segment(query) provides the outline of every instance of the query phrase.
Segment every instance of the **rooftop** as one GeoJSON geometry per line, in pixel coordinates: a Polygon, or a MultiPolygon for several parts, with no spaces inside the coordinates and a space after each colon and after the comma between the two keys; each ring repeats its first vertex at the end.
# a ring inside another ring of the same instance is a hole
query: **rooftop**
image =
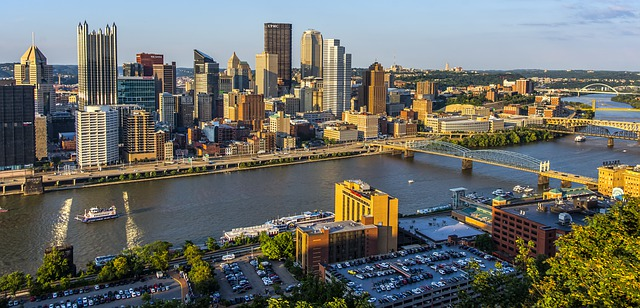
{"type": "Polygon", "coordinates": [[[434,242],[443,242],[447,240],[449,235],[456,235],[460,238],[476,236],[485,233],[447,216],[429,216],[427,217],[421,217],[405,218],[399,219],[399,227],[411,233],[421,235],[434,242]]]}
{"type": "MultiPolygon", "coordinates": [[[[542,224],[549,227],[553,227],[568,232],[572,230],[571,225],[563,225],[559,224],[559,213],[554,213],[550,210],[552,206],[555,206],[555,201],[540,203],[541,207],[545,208],[545,211],[538,211],[538,204],[521,205],[523,206],[504,207],[500,208],[502,211],[525,218],[531,221],[542,224]]],[[[574,212],[570,213],[573,223],[580,225],[585,225],[586,223],[584,219],[590,215],[581,212],[574,212]]]]}
{"type": "Polygon", "coordinates": [[[374,229],[378,227],[371,225],[365,225],[359,222],[355,222],[350,220],[334,222],[319,223],[315,223],[304,225],[300,225],[299,227],[303,232],[308,233],[315,233],[313,234],[321,233],[324,231],[329,231],[330,234],[367,229],[374,229]]]}

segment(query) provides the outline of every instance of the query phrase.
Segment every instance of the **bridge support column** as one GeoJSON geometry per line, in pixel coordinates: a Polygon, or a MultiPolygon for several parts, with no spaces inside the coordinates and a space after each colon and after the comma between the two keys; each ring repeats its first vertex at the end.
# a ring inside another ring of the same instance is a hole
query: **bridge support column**
{"type": "Polygon", "coordinates": [[[473,166],[473,161],[468,159],[462,159],[462,170],[472,170],[473,166]]]}
{"type": "Polygon", "coordinates": [[[608,138],[607,146],[609,147],[613,147],[614,145],[614,139],[612,138],[608,138]]]}
{"type": "Polygon", "coordinates": [[[73,186],[77,185],[76,184],[76,180],[74,177],[73,182],[73,186]]]}
{"type": "Polygon", "coordinates": [[[567,180],[561,180],[561,188],[571,188],[572,186],[572,182],[567,180]]]}
{"type": "Polygon", "coordinates": [[[541,174],[539,174],[538,177],[538,186],[545,186],[545,187],[549,186],[549,177],[541,174]]]}
{"type": "Polygon", "coordinates": [[[414,151],[409,150],[405,150],[403,154],[404,156],[404,158],[410,158],[414,157],[414,151]]]}

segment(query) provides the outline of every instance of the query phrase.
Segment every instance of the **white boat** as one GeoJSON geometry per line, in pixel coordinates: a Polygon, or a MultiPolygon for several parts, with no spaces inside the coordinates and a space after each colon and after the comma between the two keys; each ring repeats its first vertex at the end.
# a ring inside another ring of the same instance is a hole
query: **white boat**
{"type": "Polygon", "coordinates": [[[408,180],[408,184],[410,184],[414,183],[414,180],[408,180]]]}
{"type": "Polygon", "coordinates": [[[534,189],[528,186],[527,187],[523,189],[523,193],[524,192],[528,194],[532,193],[534,190],[534,189]]]}
{"type": "Polygon", "coordinates": [[[503,195],[505,194],[504,190],[503,190],[500,188],[497,189],[492,192],[493,195],[503,195]]]}
{"type": "Polygon", "coordinates": [[[576,142],[582,142],[586,141],[586,137],[582,135],[579,135],[575,137],[574,140],[576,142]]]}
{"type": "Polygon", "coordinates": [[[525,188],[523,186],[517,185],[513,187],[513,191],[519,193],[523,191],[524,191],[525,188]]]}

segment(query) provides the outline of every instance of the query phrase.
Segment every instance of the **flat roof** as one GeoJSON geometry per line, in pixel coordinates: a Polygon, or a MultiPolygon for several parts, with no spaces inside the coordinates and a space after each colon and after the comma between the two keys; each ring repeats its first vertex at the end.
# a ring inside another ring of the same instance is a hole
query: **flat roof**
{"type": "Polygon", "coordinates": [[[435,242],[442,242],[447,240],[449,235],[456,235],[460,238],[476,236],[484,233],[484,232],[476,229],[454,219],[448,216],[428,216],[426,217],[417,217],[403,218],[399,219],[399,227],[413,234],[417,233],[435,242]]]}
{"type": "MultiPolygon", "coordinates": [[[[555,206],[555,200],[550,202],[542,202],[541,205],[546,208],[546,211],[538,211],[538,204],[532,204],[517,206],[500,208],[502,211],[525,218],[534,222],[542,224],[546,226],[557,228],[558,230],[571,231],[572,229],[571,225],[563,225],[559,224],[559,213],[554,213],[550,211],[551,206],[555,206]]],[[[572,212],[571,215],[573,223],[580,225],[585,225],[586,223],[584,219],[590,215],[581,212],[572,212]]]]}
{"type": "Polygon", "coordinates": [[[320,233],[324,230],[328,230],[331,234],[340,232],[344,232],[364,229],[377,228],[375,225],[365,225],[359,222],[355,222],[351,220],[345,220],[347,221],[332,222],[320,223],[316,223],[301,225],[299,227],[303,232],[308,233],[320,233]]]}
{"type": "Polygon", "coordinates": [[[435,286],[431,283],[442,282],[446,285],[454,285],[467,280],[464,276],[467,274],[462,263],[456,263],[461,260],[468,262],[473,260],[481,264],[481,270],[495,270],[496,263],[503,262],[490,256],[484,259],[484,253],[461,246],[432,245],[419,247],[364,259],[359,262],[344,262],[334,263],[327,266],[327,271],[340,280],[343,276],[350,288],[357,291],[367,292],[378,300],[375,304],[381,304],[381,300],[396,295],[400,302],[402,297],[397,294],[428,286],[429,291],[423,290],[419,292],[435,291],[442,286],[435,286]],[[383,285],[388,286],[392,280],[402,282],[390,289],[380,287],[383,285]],[[411,277],[422,275],[422,279],[413,282],[411,277]],[[433,278],[428,278],[429,274],[433,278]]]}

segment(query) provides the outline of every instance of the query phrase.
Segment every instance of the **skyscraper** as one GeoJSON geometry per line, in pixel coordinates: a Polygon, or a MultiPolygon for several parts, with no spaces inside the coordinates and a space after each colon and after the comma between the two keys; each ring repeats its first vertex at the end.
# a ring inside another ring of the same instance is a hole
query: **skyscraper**
{"type": "Polygon", "coordinates": [[[350,102],[351,92],[351,54],[345,53],[345,47],[340,45],[340,40],[336,39],[325,39],[323,45],[323,111],[329,111],[338,118],[342,118],[342,113],[346,108],[350,102]]]}
{"type": "Polygon", "coordinates": [[[256,74],[255,78],[256,92],[264,96],[264,98],[278,97],[277,84],[278,76],[277,78],[278,63],[278,55],[266,53],[256,54],[256,74]]]}
{"type": "Polygon", "coordinates": [[[14,65],[14,78],[17,85],[30,85],[34,86],[35,109],[35,113],[46,115],[50,113],[51,108],[55,102],[55,92],[53,86],[53,70],[52,66],[47,64],[47,59],[35,44],[32,44],[20,59],[20,63],[14,65]]]}
{"type": "Polygon", "coordinates": [[[375,61],[364,73],[362,80],[362,85],[359,98],[362,104],[367,107],[367,111],[372,114],[381,114],[386,112],[386,97],[387,91],[385,86],[384,77],[385,73],[381,64],[375,61]]]}
{"type": "Polygon", "coordinates": [[[244,61],[240,61],[235,52],[234,52],[229,60],[228,60],[226,73],[231,79],[231,89],[236,89],[242,91],[252,88],[250,84],[252,80],[251,69],[248,63],[244,61]]]}
{"type": "Polygon", "coordinates": [[[157,94],[166,92],[170,93],[175,94],[176,90],[176,62],[172,62],[171,64],[153,64],[152,68],[153,76],[157,79],[158,83],[158,89],[157,94]]]}
{"type": "Polygon", "coordinates": [[[107,24],[104,34],[101,30],[89,32],[88,25],[85,20],[84,24],[79,24],[77,33],[78,61],[78,107],[80,111],[87,105],[111,105],[117,103],[117,29],[115,23],[110,27],[107,24]]]}
{"type": "Polygon", "coordinates": [[[136,62],[143,66],[143,72],[144,76],[153,76],[153,66],[157,64],[164,64],[164,56],[161,54],[159,54],[137,53],[136,56],[136,62]]]}
{"type": "Polygon", "coordinates": [[[301,78],[309,77],[313,76],[318,77],[322,77],[322,58],[323,54],[322,50],[323,44],[323,39],[322,34],[318,31],[311,29],[305,31],[302,36],[301,41],[301,78]]]}
{"type": "MultiPolygon", "coordinates": [[[[194,50],[194,116],[198,117],[200,113],[199,112],[202,103],[213,103],[217,100],[219,88],[218,82],[219,72],[219,64],[211,57],[198,50],[194,50]],[[198,94],[201,93],[208,94],[213,97],[207,102],[200,102],[198,94]]],[[[211,116],[213,116],[212,112],[211,116]]]]}
{"type": "Polygon", "coordinates": [[[35,116],[34,107],[34,86],[26,85],[21,86],[0,86],[0,171],[21,169],[33,166],[35,159],[35,133],[34,120],[35,116]]]}
{"type": "Polygon", "coordinates": [[[119,77],[117,89],[118,91],[118,104],[134,104],[138,105],[148,112],[151,113],[156,112],[158,108],[157,105],[158,96],[156,94],[156,80],[152,77],[144,76],[146,77],[119,77]]]}
{"type": "Polygon", "coordinates": [[[155,154],[154,124],[150,113],[143,110],[133,110],[130,115],[125,118],[124,123],[125,139],[124,150],[126,154],[125,158],[129,162],[148,159],[154,159],[156,155],[155,154]]]}
{"type": "Polygon", "coordinates": [[[89,105],[83,110],[78,111],[76,121],[77,164],[82,168],[96,166],[104,166],[108,164],[112,164],[118,162],[118,111],[113,109],[109,106],[93,106],[89,105]]]}
{"type": "Polygon", "coordinates": [[[285,23],[264,23],[264,52],[270,54],[278,54],[278,84],[281,88],[281,94],[288,91],[291,84],[292,68],[292,25],[285,23]]]}
{"type": "Polygon", "coordinates": [[[434,100],[435,98],[438,94],[438,84],[432,81],[424,81],[420,82],[416,82],[416,88],[415,97],[418,99],[425,99],[434,100]]]}

